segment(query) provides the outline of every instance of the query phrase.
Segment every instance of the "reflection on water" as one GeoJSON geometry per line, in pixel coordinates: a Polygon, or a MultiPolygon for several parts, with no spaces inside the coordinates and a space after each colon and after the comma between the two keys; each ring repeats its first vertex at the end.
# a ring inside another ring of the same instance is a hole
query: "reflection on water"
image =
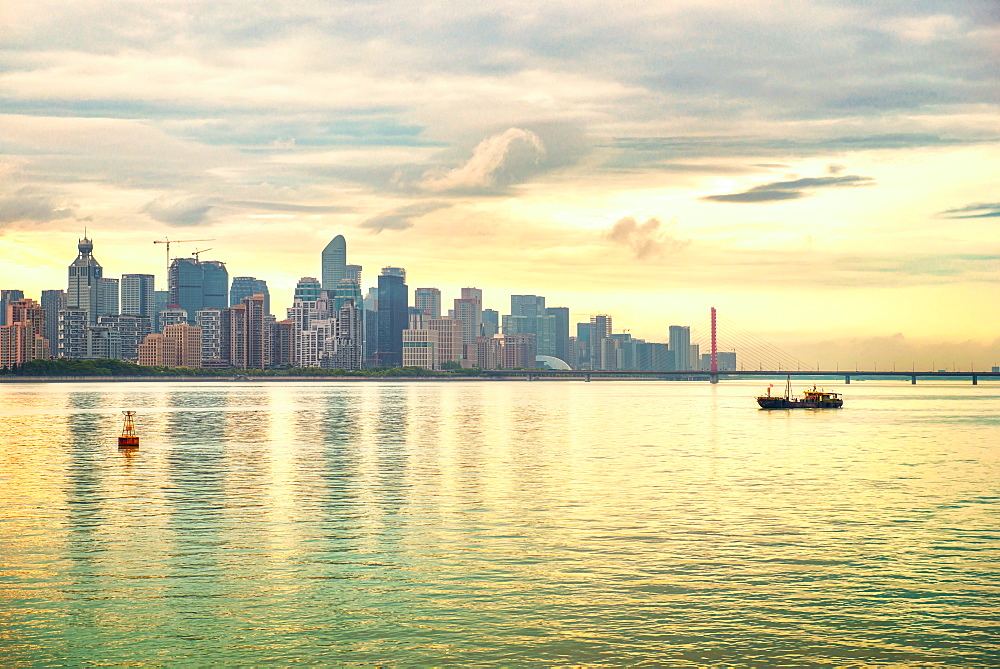
{"type": "Polygon", "coordinates": [[[844,411],[762,412],[752,404],[759,384],[512,382],[349,383],[30,384],[1,386],[4,447],[0,455],[0,665],[153,662],[459,664],[849,664],[853,663],[992,664],[1000,654],[996,616],[1000,463],[995,445],[1000,389],[994,386],[856,384],[849,387],[844,411]],[[135,454],[117,451],[116,440],[125,408],[137,410],[141,447],[135,454]]]}

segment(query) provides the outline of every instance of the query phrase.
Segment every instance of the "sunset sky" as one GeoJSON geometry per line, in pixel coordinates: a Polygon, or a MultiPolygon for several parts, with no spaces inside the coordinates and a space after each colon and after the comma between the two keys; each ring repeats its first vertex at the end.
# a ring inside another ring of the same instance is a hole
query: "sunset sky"
{"type": "Polygon", "coordinates": [[[449,303],[463,285],[483,288],[486,306],[507,313],[510,294],[545,294],[550,306],[569,306],[575,320],[609,312],[616,328],[653,341],[666,341],[668,325],[703,322],[710,306],[741,327],[817,363],[853,365],[859,354],[882,364],[953,366],[1000,364],[1000,5],[993,1],[829,2],[346,2],[145,2],[0,0],[0,288],[20,288],[36,299],[42,289],[62,288],[85,226],[107,277],[145,271],[164,281],[166,253],[153,239],[212,239],[175,245],[173,256],[211,247],[202,258],[226,261],[231,276],[251,275],[267,280],[280,318],[299,276],[319,276],[319,251],[336,233],[347,237],[349,263],[362,264],[365,288],[386,264],[407,268],[409,287],[438,286],[449,303]]]}

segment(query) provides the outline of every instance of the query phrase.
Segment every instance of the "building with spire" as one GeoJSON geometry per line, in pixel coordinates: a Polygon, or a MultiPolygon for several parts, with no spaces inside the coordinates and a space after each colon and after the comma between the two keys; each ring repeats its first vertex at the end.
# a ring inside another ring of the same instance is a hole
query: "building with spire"
{"type": "Polygon", "coordinates": [[[93,255],[93,242],[85,237],[78,242],[78,256],[68,268],[68,286],[66,300],[66,308],[86,311],[88,319],[88,324],[96,324],[98,316],[102,315],[101,311],[105,304],[102,298],[101,292],[103,281],[103,270],[101,266],[93,255]]]}

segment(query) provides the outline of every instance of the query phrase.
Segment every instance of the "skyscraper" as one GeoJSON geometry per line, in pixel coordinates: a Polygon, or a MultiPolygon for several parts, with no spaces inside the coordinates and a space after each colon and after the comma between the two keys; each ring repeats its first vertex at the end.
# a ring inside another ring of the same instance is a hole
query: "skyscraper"
{"type": "MultiPolygon", "coordinates": [[[[121,281],[121,314],[125,315],[153,317],[157,312],[154,301],[155,285],[155,276],[151,274],[123,274],[121,281]]],[[[165,302],[161,308],[167,306],[165,302]]]]}
{"type": "Polygon", "coordinates": [[[223,359],[228,360],[231,367],[245,369],[263,369],[268,365],[270,354],[270,329],[266,322],[263,295],[258,294],[242,300],[241,304],[226,308],[222,314],[221,334],[223,359]]]}
{"type": "Polygon", "coordinates": [[[11,367],[36,359],[49,357],[49,342],[44,338],[45,322],[45,314],[42,306],[30,299],[13,300],[7,306],[7,324],[0,327],[0,368],[11,367]]]}
{"type": "Polygon", "coordinates": [[[674,370],[684,371],[692,369],[690,337],[690,326],[681,326],[673,325],[669,327],[669,349],[673,352],[674,370]]]}
{"type": "Polygon", "coordinates": [[[414,306],[431,319],[441,319],[441,293],[439,289],[435,288],[416,288],[414,295],[414,306]]]}
{"type": "Polygon", "coordinates": [[[568,363],[570,358],[569,343],[569,308],[565,307],[547,307],[545,310],[546,315],[553,317],[554,351],[554,356],[568,363]]]}
{"type": "Polygon", "coordinates": [[[241,303],[244,298],[251,297],[256,294],[260,294],[264,295],[264,303],[265,313],[270,313],[270,298],[268,288],[265,280],[258,279],[254,277],[234,277],[231,285],[229,297],[229,306],[234,306],[241,303]]]}
{"type": "Polygon", "coordinates": [[[96,259],[92,255],[93,243],[85,237],[78,242],[78,258],[69,266],[68,275],[68,286],[66,302],[67,308],[83,310],[87,313],[88,324],[95,324],[103,305],[101,298],[102,277],[103,269],[96,259]]]}
{"type": "Polygon", "coordinates": [[[50,357],[55,358],[58,354],[58,335],[59,311],[65,307],[65,291],[61,290],[43,290],[41,293],[41,305],[45,312],[46,323],[45,328],[45,337],[49,340],[50,352],[50,357]]]}
{"type": "Polygon", "coordinates": [[[346,275],[346,239],[341,235],[337,235],[327,245],[322,252],[322,289],[331,291],[335,290],[337,285],[346,275]]]}
{"type": "Polygon", "coordinates": [[[179,306],[187,312],[189,324],[193,324],[195,314],[198,310],[207,308],[224,309],[229,306],[228,294],[229,282],[225,264],[219,261],[203,261],[193,258],[175,258],[171,264],[169,275],[170,304],[179,306]]]}
{"type": "Polygon", "coordinates": [[[348,264],[346,267],[346,271],[345,278],[351,279],[360,286],[361,284],[361,279],[362,265],[348,264]]]}
{"type": "Polygon", "coordinates": [[[98,316],[117,315],[120,313],[119,307],[120,303],[119,290],[120,284],[120,280],[116,278],[112,278],[102,277],[100,295],[101,302],[98,316]]]}
{"type": "Polygon", "coordinates": [[[22,290],[14,289],[7,290],[0,290],[0,326],[7,324],[7,305],[14,301],[24,299],[24,294],[22,290]]]}
{"type": "Polygon", "coordinates": [[[378,279],[378,295],[377,318],[378,334],[376,356],[376,365],[384,367],[398,367],[402,365],[403,332],[408,326],[408,288],[396,268],[385,267],[378,279]]]}
{"type": "Polygon", "coordinates": [[[461,298],[454,300],[454,317],[463,323],[463,344],[466,348],[465,354],[466,359],[473,360],[476,356],[476,340],[480,333],[482,321],[482,289],[471,287],[466,287],[461,289],[461,298]]]}

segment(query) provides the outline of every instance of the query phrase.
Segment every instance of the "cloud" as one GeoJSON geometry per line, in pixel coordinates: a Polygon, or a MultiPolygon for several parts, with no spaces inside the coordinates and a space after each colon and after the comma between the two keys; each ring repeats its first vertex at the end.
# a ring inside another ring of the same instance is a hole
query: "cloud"
{"type": "Polygon", "coordinates": [[[874,180],[870,177],[851,175],[839,176],[815,177],[763,184],[741,192],[701,197],[700,200],[733,203],[757,203],[800,199],[808,196],[812,190],[824,188],[833,188],[856,187],[874,185],[874,180]]]}
{"type": "Polygon", "coordinates": [[[353,211],[353,207],[336,205],[330,205],[324,206],[256,201],[227,201],[225,204],[229,206],[241,208],[292,213],[329,214],[336,213],[343,213],[353,211]]]}
{"type": "Polygon", "coordinates": [[[510,128],[502,133],[488,137],[476,146],[470,159],[462,166],[445,172],[431,171],[425,174],[420,187],[433,192],[464,191],[480,191],[519,182],[537,170],[547,150],[540,137],[534,132],[520,128],[510,128]]]}
{"type": "Polygon", "coordinates": [[[935,215],[940,218],[959,219],[984,218],[1000,217],[1000,203],[975,203],[963,207],[945,210],[935,215]]]}
{"type": "Polygon", "coordinates": [[[0,224],[6,224],[22,222],[42,223],[54,220],[73,217],[74,213],[72,209],[58,206],[51,196],[42,194],[30,187],[21,187],[13,195],[0,196],[0,224]]]}
{"type": "Polygon", "coordinates": [[[163,195],[146,204],[141,211],[159,222],[174,226],[195,226],[205,221],[210,211],[214,206],[212,202],[198,196],[174,197],[163,195]]]}
{"type": "Polygon", "coordinates": [[[633,216],[628,216],[618,220],[603,237],[616,244],[624,246],[630,249],[636,259],[642,260],[666,255],[667,253],[678,252],[690,244],[690,240],[680,240],[674,237],[665,229],[661,229],[662,223],[658,218],[649,218],[645,223],[639,224],[633,216]]]}
{"type": "Polygon", "coordinates": [[[413,220],[437,210],[451,206],[447,203],[438,201],[427,201],[404,206],[379,214],[360,223],[359,227],[368,229],[377,234],[385,230],[404,230],[413,226],[413,220]]]}

